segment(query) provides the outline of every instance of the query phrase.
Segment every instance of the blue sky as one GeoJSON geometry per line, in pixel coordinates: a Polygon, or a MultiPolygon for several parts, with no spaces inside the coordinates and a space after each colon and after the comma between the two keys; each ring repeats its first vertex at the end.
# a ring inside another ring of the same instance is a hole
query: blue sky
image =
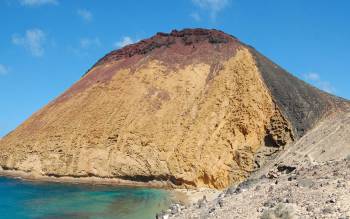
{"type": "Polygon", "coordinates": [[[329,1],[315,0],[188,0],[167,1],[161,0],[148,1],[134,0],[122,1],[106,0],[102,1],[90,0],[0,0],[0,110],[0,137],[12,130],[32,114],[68,88],[76,81],[100,58],[108,52],[129,43],[152,36],[157,32],[168,32],[174,29],[193,27],[213,28],[222,30],[237,37],[244,42],[253,46],[265,55],[300,78],[307,81],[320,88],[346,98],[350,99],[350,55],[350,1],[346,0],[329,1]]]}

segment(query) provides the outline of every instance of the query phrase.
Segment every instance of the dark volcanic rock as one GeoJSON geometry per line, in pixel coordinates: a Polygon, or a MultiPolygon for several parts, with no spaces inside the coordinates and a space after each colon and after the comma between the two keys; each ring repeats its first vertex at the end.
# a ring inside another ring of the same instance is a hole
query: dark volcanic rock
{"type": "Polygon", "coordinates": [[[277,104],[291,123],[294,128],[294,132],[297,137],[301,137],[304,133],[312,128],[319,121],[333,110],[338,109],[345,108],[345,104],[346,100],[326,93],[314,87],[295,77],[291,74],[265,57],[253,48],[250,48],[252,53],[255,57],[259,69],[265,82],[273,96],[277,104]]]}

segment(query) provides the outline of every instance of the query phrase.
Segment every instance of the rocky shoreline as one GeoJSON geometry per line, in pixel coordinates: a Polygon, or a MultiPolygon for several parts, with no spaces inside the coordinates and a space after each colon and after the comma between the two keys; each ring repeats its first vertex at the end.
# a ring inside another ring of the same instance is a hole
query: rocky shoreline
{"type": "Polygon", "coordinates": [[[53,176],[49,176],[37,174],[31,172],[27,172],[16,170],[3,170],[0,166],[0,176],[18,179],[30,181],[47,182],[65,183],[80,184],[93,184],[102,185],[121,186],[142,187],[153,188],[166,189],[168,190],[174,187],[168,182],[155,181],[145,182],[140,182],[115,178],[104,178],[92,176],[84,177],[60,176],[62,177],[53,176]]]}
{"type": "Polygon", "coordinates": [[[113,178],[86,177],[74,177],[64,176],[62,177],[48,176],[16,170],[3,170],[0,166],[0,177],[4,177],[27,181],[38,182],[70,183],[73,184],[99,185],[118,186],[143,187],[151,188],[164,189],[168,191],[170,200],[172,204],[168,207],[171,209],[174,214],[175,210],[173,209],[184,209],[184,206],[188,206],[199,201],[205,196],[209,202],[222,192],[220,190],[201,188],[196,189],[192,189],[174,188],[174,185],[168,182],[153,181],[145,183],[146,182],[139,182],[124,180],[113,178]]]}
{"type": "Polygon", "coordinates": [[[23,180],[38,181],[87,184],[94,184],[159,188],[168,189],[172,203],[168,209],[154,216],[159,219],[176,218],[259,218],[267,219],[278,218],[292,219],[297,218],[327,218],[350,219],[350,178],[350,155],[347,158],[336,161],[328,161],[320,163],[308,163],[308,161],[285,165],[281,164],[277,165],[267,173],[263,174],[256,173],[245,181],[238,185],[233,186],[223,191],[211,189],[173,189],[169,188],[169,184],[157,182],[144,183],[132,182],[116,179],[103,179],[96,177],[84,177],[80,178],[68,177],[58,177],[34,175],[20,171],[8,170],[0,170],[0,176],[16,178],[23,180]]]}

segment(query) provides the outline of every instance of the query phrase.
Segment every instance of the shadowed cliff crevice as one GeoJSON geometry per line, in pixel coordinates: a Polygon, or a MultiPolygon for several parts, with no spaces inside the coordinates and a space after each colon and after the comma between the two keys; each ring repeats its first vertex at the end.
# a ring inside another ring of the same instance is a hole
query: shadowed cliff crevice
{"type": "Polygon", "coordinates": [[[176,186],[185,187],[189,186],[190,187],[196,187],[196,185],[194,182],[185,180],[180,178],[176,178],[175,176],[169,175],[135,175],[133,176],[123,176],[117,177],[124,180],[126,180],[140,182],[149,182],[154,181],[165,182],[169,182],[173,185],[176,186]]]}

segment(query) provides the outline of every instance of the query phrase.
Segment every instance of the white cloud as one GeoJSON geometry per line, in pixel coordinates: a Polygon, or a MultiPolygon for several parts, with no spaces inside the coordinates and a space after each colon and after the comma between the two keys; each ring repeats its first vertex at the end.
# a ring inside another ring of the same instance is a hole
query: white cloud
{"type": "Polygon", "coordinates": [[[5,75],[9,72],[9,68],[2,64],[0,64],[0,75],[5,75]]]}
{"type": "Polygon", "coordinates": [[[71,52],[80,57],[85,57],[89,56],[90,52],[102,46],[102,42],[101,41],[98,37],[92,38],[85,37],[80,39],[79,38],[78,45],[74,46],[68,46],[67,48],[69,52],[71,52]]]}
{"type": "Polygon", "coordinates": [[[137,41],[134,41],[131,37],[127,36],[126,36],[121,39],[123,40],[114,43],[114,46],[118,48],[124,47],[124,46],[135,43],[137,41]]]}
{"type": "Polygon", "coordinates": [[[229,5],[231,0],[192,0],[193,4],[194,4],[201,9],[204,10],[208,11],[211,18],[211,19],[215,20],[219,12],[229,5]]]}
{"type": "Polygon", "coordinates": [[[31,29],[27,30],[24,36],[17,35],[13,35],[12,38],[12,43],[19,46],[22,46],[28,50],[34,56],[38,57],[43,55],[44,53],[44,46],[46,39],[46,35],[41,29],[33,28],[35,29],[31,29]]]}
{"type": "Polygon", "coordinates": [[[319,85],[319,88],[329,93],[330,93],[334,94],[336,91],[334,87],[332,86],[330,82],[324,81],[320,81],[318,87],[319,85]]]}
{"type": "Polygon", "coordinates": [[[49,5],[56,5],[58,4],[58,0],[20,0],[20,3],[25,6],[37,6],[46,5],[44,4],[49,5]]]}
{"type": "Polygon", "coordinates": [[[95,37],[97,38],[84,38],[80,39],[79,43],[81,48],[86,49],[94,47],[100,47],[102,44],[99,38],[95,37]]]}
{"type": "Polygon", "coordinates": [[[192,18],[196,21],[198,22],[201,21],[201,18],[199,14],[200,13],[194,12],[190,14],[191,18],[192,18]]]}
{"type": "Polygon", "coordinates": [[[325,91],[329,93],[335,93],[336,89],[334,88],[330,82],[322,80],[320,75],[316,73],[306,73],[308,74],[304,74],[303,76],[305,79],[307,81],[320,89],[325,91]]]}
{"type": "Polygon", "coordinates": [[[320,79],[320,78],[319,74],[315,73],[307,73],[309,74],[305,74],[304,76],[306,80],[317,81],[321,80],[320,79]]]}
{"type": "Polygon", "coordinates": [[[78,9],[77,14],[84,20],[88,22],[92,20],[93,18],[93,16],[91,12],[86,9],[78,9]]]}

